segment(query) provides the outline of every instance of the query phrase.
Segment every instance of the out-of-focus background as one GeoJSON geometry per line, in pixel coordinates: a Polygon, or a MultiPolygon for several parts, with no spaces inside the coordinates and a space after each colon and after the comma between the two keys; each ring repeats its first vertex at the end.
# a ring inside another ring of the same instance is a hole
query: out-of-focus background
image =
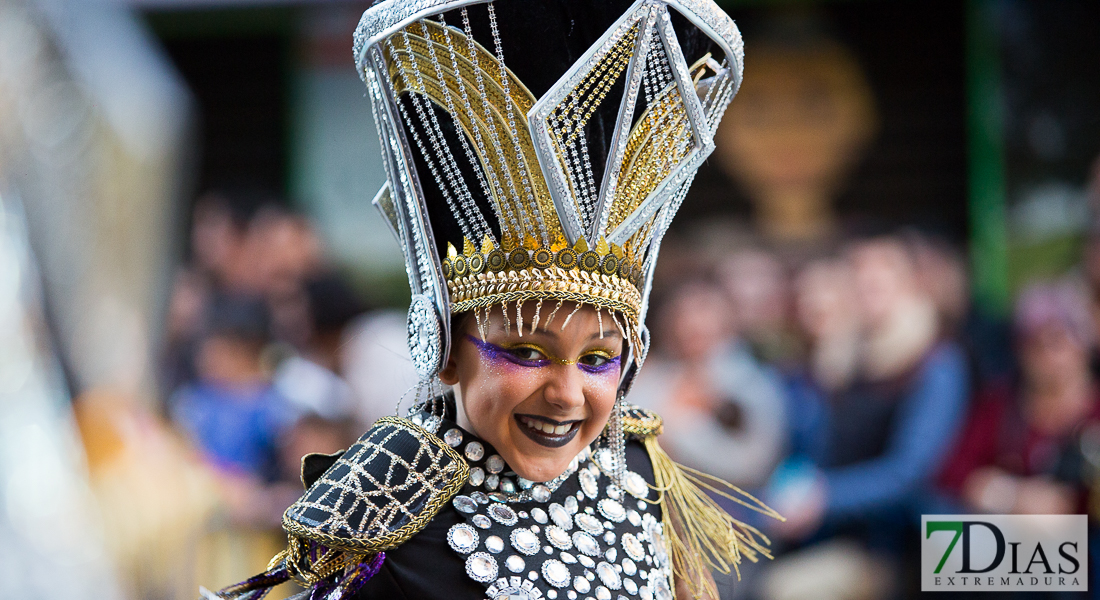
{"type": "MultiPolygon", "coordinates": [[[[757,522],[773,539],[777,560],[745,567],[734,596],[766,600],[899,598],[917,595],[918,516],[934,512],[1087,513],[1100,524],[1100,45],[1100,4],[1083,0],[728,0],[721,3],[742,28],[746,43],[745,82],[717,131],[717,150],[702,170],[662,250],[649,319],[655,345],[630,399],[666,416],[664,444],[677,459],[749,489],[787,517],[785,524],[757,522]]],[[[351,34],[367,2],[290,0],[0,0],[0,599],[185,599],[258,573],[283,545],[278,516],[300,491],[299,457],[343,448],[394,405],[415,381],[403,339],[408,292],[400,251],[369,201],[384,179],[369,107],[351,60],[351,34]]]]}

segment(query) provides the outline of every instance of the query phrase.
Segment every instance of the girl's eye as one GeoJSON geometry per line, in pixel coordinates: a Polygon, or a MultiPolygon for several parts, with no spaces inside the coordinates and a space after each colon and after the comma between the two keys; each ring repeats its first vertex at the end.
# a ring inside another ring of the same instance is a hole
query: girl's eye
{"type": "Polygon", "coordinates": [[[580,358],[578,362],[584,365],[592,367],[598,367],[602,366],[611,360],[611,358],[601,354],[586,354],[580,358]]]}
{"type": "Polygon", "coordinates": [[[520,360],[531,361],[535,361],[542,360],[546,358],[539,350],[529,347],[518,347],[509,349],[509,353],[520,360]]]}

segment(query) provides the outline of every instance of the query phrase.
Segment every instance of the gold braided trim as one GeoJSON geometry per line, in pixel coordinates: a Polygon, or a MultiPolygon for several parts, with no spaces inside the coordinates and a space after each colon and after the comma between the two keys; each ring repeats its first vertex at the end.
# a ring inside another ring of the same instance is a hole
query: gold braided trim
{"type": "Polygon", "coordinates": [[[318,555],[311,557],[309,553],[309,542],[291,534],[288,538],[288,548],[276,555],[269,564],[269,571],[281,562],[285,562],[290,578],[303,587],[308,588],[338,572],[342,572],[359,563],[367,560],[369,553],[348,552],[336,549],[327,549],[320,551],[318,555]]]}
{"type": "Polygon", "coordinates": [[[657,436],[663,434],[663,418],[656,413],[630,403],[624,403],[624,415],[622,421],[624,433],[640,439],[657,436]]]}
{"type": "Polygon", "coordinates": [[[451,470],[449,480],[409,522],[396,530],[380,536],[354,539],[336,536],[311,528],[289,518],[290,508],[284,515],[282,521],[283,527],[291,538],[297,537],[303,540],[312,540],[334,550],[342,550],[358,555],[392,549],[402,544],[424,528],[447,503],[458,493],[469,477],[469,466],[461,455],[438,437],[407,419],[395,417],[383,417],[376,422],[375,427],[385,423],[410,430],[415,436],[443,451],[452,459],[454,468],[451,470]]]}

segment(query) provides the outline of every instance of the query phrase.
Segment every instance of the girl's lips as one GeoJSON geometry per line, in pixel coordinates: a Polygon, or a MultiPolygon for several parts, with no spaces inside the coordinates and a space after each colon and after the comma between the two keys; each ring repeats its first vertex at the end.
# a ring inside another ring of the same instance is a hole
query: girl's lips
{"type": "Polygon", "coordinates": [[[520,430],[531,439],[541,445],[553,448],[561,447],[569,443],[579,431],[581,422],[580,420],[564,422],[560,422],[534,415],[514,415],[520,430]]]}

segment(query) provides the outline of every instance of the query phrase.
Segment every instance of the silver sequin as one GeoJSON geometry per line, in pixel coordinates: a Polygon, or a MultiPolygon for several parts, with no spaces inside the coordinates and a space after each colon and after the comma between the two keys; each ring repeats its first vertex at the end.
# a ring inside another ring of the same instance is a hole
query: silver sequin
{"type": "Polygon", "coordinates": [[[463,436],[461,431],[456,428],[451,428],[443,436],[444,441],[451,447],[456,447],[461,444],[463,436]]]}
{"type": "Polygon", "coordinates": [[[620,589],[622,584],[620,576],[610,564],[606,562],[600,562],[596,568],[596,573],[605,586],[613,590],[620,589]]]}
{"type": "Polygon", "coordinates": [[[555,525],[547,526],[545,534],[549,542],[554,546],[562,550],[569,550],[572,546],[572,541],[569,534],[566,531],[555,525]]]}
{"type": "Polygon", "coordinates": [[[549,506],[549,515],[556,525],[567,531],[571,530],[573,527],[573,521],[568,511],[561,505],[557,503],[554,503],[549,506]]]}
{"type": "Polygon", "coordinates": [[[574,514],[578,512],[578,501],[576,497],[571,496],[566,498],[563,504],[565,509],[571,514],[574,514]]]}
{"type": "Polygon", "coordinates": [[[653,592],[655,600],[673,600],[673,596],[668,584],[667,578],[662,575],[656,575],[651,573],[650,581],[653,588],[653,592]]]}
{"type": "Polygon", "coordinates": [[[621,538],[621,544],[627,556],[634,560],[642,560],[644,557],[644,549],[642,544],[634,534],[630,533],[624,533],[621,538]]]}
{"type": "Polygon", "coordinates": [[[485,467],[488,472],[493,474],[497,474],[501,473],[505,465],[503,460],[499,455],[493,454],[485,461],[485,467]]]}
{"type": "Polygon", "coordinates": [[[505,478],[500,481],[500,489],[503,493],[510,494],[514,494],[516,491],[516,487],[514,482],[511,479],[505,478]]]}
{"type": "Polygon", "coordinates": [[[499,483],[499,475],[493,474],[489,474],[486,478],[484,485],[486,489],[491,490],[495,490],[499,483]]]}
{"type": "Polygon", "coordinates": [[[548,523],[548,516],[546,512],[542,509],[537,507],[530,510],[531,518],[535,520],[537,523],[544,524],[548,523]]]}
{"type": "Polygon", "coordinates": [[[635,497],[641,499],[648,498],[649,494],[649,486],[643,477],[637,473],[628,471],[624,476],[623,483],[628,492],[635,497]]]}
{"type": "Polygon", "coordinates": [[[453,526],[448,530],[447,537],[448,544],[456,551],[463,554],[467,554],[473,551],[477,547],[479,540],[479,535],[473,528],[464,523],[460,523],[453,526]]]}
{"type": "Polygon", "coordinates": [[[529,529],[525,528],[518,528],[511,531],[510,537],[511,545],[517,550],[526,555],[535,555],[539,550],[540,546],[538,536],[529,529]]]}
{"type": "Polygon", "coordinates": [[[594,538],[587,533],[578,531],[572,535],[572,540],[577,549],[585,555],[590,556],[597,556],[600,552],[600,547],[594,538]]]}
{"type": "Polygon", "coordinates": [[[543,563],[541,568],[542,574],[546,581],[552,585],[559,588],[566,587],[569,583],[570,576],[569,571],[565,564],[555,559],[549,559],[543,563]]]}
{"type": "Polygon", "coordinates": [[[637,595],[638,591],[638,586],[633,580],[629,579],[624,579],[622,583],[623,589],[632,595],[637,595]]]}
{"type": "Polygon", "coordinates": [[[584,493],[590,498],[595,499],[598,494],[598,485],[596,476],[590,470],[581,470],[578,475],[581,488],[584,493]]]}
{"type": "Polygon", "coordinates": [[[468,480],[470,484],[476,487],[481,485],[484,481],[485,477],[485,473],[483,469],[479,467],[473,467],[470,471],[469,479],[468,480]]]}
{"type": "Polygon", "coordinates": [[[591,590],[591,586],[589,581],[585,578],[581,576],[576,576],[573,581],[573,586],[576,591],[582,594],[586,594],[591,590]]]}
{"type": "Polygon", "coordinates": [[[468,557],[466,563],[466,571],[469,576],[476,581],[483,583],[487,583],[495,579],[498,573],[498,566],[496,560],[488,554],[483,552],[476,552],[468,557]]]}
{"type": "Polygon", "coordinates": [[[579,513],[574,516],[574,520],[579,528],[593,535],[600,535],[603,531],[603,527],[599,520],[592,516],[584,513],[579,513]]]}
{"type": "Polygon", "coordinates": [[[634,576],[637,572],[637,567],[634,561],[629,558],[624,558],[622,562],[623,573],[629,576],[634,576]]]}
{"type": "Polygon", "coordinates": [[[493,504],[488,509],[488,514],[496,521],[506,526],[511,526],[517,524],[518,518],[514,511],[508,506],[501,504],[493,504]]]}
{"type": "Polygon", "coordinates": [[[478,491],[473,491],[469,496],[476,502],[483,505],[489,503],[489,498],[484,492],[478,491]]]}
{"type": "Polygon", "coordinates": [[[610,498],[606,498],[599,501],[597,506],[600,513],[606,518],[617,523],[623,521],[626,517],[626,512],[623,506],[616,500],[610,498]]]}
{"type": "Polygon", "coordinates": [[[481,529],[487,529],[491,526],[491,522],[489,518],[481,514],[477,514],[472,517],[471,520],[474,524],[476,526],[481,529]]]}
{"type": "Polygon", "coordinates": [[[494,535],[486,538],[485,543],[486,549],[493,554],[497,554],[503,551],[504,547],[504,541],[499,537],[494,535]]]}
{"type": "Polygon", "coordinates": [[[484,448],[482,444],[476,441],[471,441],[465,448],[464,453],[469,460],[476,461],[480,460],[484,455],[484,448]]]}
{"type": "Polygon", "coordinates": [[[569,564],[574,564],[578,561],[573,555],[567,552],[561,552],[559,556],[564,563],[569,564]]]}
{"type": "Polygon", "coordinates": [[[467,514],[474,513],[477,509],[477,504],[471,497],[464,495],[459,495],[454,498],[453,503],[456,509],[467,514]]]}
{"type": "Polygon", "coordinates": [[[531,490],[531,495],[534,500],[540,502],[545,502],[549,500],[551,493],[548,487],[542,484],[536,484],[531,490]]]}
{"type": "Polygon", "coordinates": [[[521,573],[526,567],[524,559],[522,557],[515,555],[511,555],[505,561],[506,566],[512,573],[521,573]]]}

